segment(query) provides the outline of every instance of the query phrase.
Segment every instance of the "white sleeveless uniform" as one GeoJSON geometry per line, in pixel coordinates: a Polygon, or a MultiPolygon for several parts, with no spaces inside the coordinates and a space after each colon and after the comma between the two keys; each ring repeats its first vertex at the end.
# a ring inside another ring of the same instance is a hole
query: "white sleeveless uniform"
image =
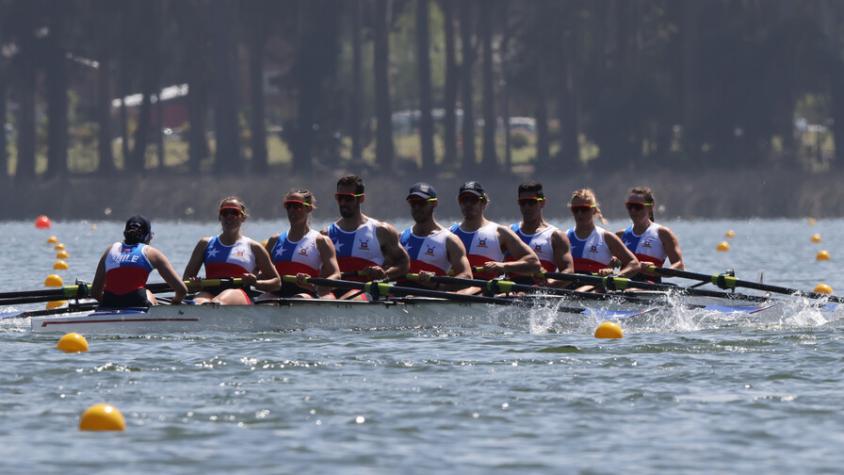
{"type": "Polygon", "coordinates": [[[374,266],[383,266],[384,259],[376,233],[376,227],[381,223],[369,217],[366,222],[352,232],[347,232],[341,229],[334,223],[329,226],[328,234],[335,246],[338,262],[341,272],[353,272],[374,266]]]}
{"type": "Polygon", "coordinates": [[[312,229],[299,240],[294,242],[289,240],[287,231],[283,232],[279,237],[272,250],[271,256],[273,264],[281,276],[288,275],[295,275],[299,273],[304,273],[314,277],[319,277],[322,261],[317,245],[317,241],[320,235],[318,231],[312,229]]]}
{"type": "Polygon", "coordinates": [[[622,240],[626,247],[636,256],[639,261],[651,263],[661,268],[664,264],[667,256],[658,233],[661,226],[655,223],[653,223],[640,235],[636,235],[633,231],[633,226],[628,227],[623,233],[622,240]]]}
{"type": "Polygon", "coordinates": [[[442,229],[433,234],[424,237],[418,236],[412,233],[412,228],[407,228],[401,235],[400,240],[401,244],[409,254],[410,260],[410,273],[416,273],[423,271],[433,272],[438,275],[445,275],[451,267],[447,252],[447,243],[450,232],[446,229],[442,229]]]}
{"type": "Polygon", "coordinates": [[[256,267],[255,257],[250,246],[248,238],[242,237],[236,241],[232,246],[226,246],[220,241],[219,236],[215,236],[210,239],[204,254],[204,263],[206,271],[206,278],[212,279],[221,278],[236,278],[245,273],[255,273],[256,267]]]}
{"type": "MultiPolygon", "coordinates": [[[[506,259],[502,250],[498,235],[498,223],[491,222],[472,232],[467,232],[462,230],[458,224],[453,225],[449,230],[459,237],[466,248],[468,260],[473,268],[480,266],[489,261],[502,262],[506,259]]],[[[483,273],[473,271],[474,278],[478,278],[487,279],[495,276],[488,276],[483,273]]]]}
{"type": "Polygon", "coordinates": [[[574,262],[575,272],[584,273],[592,273],[609,266],[613,256],[604,238],[604,233],[609,232],[603,228],[597,226],[587,238],[582,240],[576,236],[574,228],[567,230],[567,236],[570,241],[572,254],[574,262]]]}
{"type": "Polygon", "coordinates": [[[519,223],[511,225],[511,229],[515,232],[520,239],[532,249],[539,259],[543,269],[548,272],[553,272],[557,270],[557,266],[554,262],[554,253],[552,243],[552,234],[559,229],[550,224],[540,232],[532,234],[527,234],[522,232],[519,223]]]}

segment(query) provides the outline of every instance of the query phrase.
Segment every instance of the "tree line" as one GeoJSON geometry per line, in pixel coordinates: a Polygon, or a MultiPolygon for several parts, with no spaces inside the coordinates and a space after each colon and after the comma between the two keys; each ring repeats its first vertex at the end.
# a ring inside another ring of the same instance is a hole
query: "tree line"
{"type": "Polygon", "coordinates": [[[502,173],[524,164],[541,173],[644,167],[690,170],[713,167],[828,169],[844,158],[844,107],[844,2],[833,0],[333,0],[70,0],[0,0],[0,116],[5,118],[5,133],[0,133],[0,177],[22,181],[81,173],[69,166],[77,128],[88,123],[97,161],[91,173],[107,176],[143,173],[267,173],[277,169],[305,175],[337,168],[365,168],[384,173],[502,173]],[[182,101],[187,114],[179,134],[187,149],[185,162],[166,166],[163,87],[176,84],[188,85],[182,101]],[[403,113],[408,118],[416,146],[410,156],[396,152],[397,118],[403,113]],[[275,165],[267,145],[274,136],[290,151],[290,164],[275,165]],[[140,104],[132,108],[123,98],[140,93],[140,104]],[[514,150],[530,148],[527,159],[514,159],[514,150]],[[47,157],[39,168],[37,156],[47,157]]]}

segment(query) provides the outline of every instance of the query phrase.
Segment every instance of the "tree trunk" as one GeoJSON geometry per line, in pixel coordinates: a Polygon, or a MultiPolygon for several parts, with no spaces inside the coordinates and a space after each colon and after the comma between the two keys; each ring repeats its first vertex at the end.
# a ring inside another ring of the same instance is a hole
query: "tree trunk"
{"type": "Polygon", "coordinates": [[[475,123],[473,109],[473,81],[472,72],[474,60],[474,51],[472,43],[473,30],[472,25],[472,3],[464,0],[460,5],[460,25],[462,60],[461,70],[462,76],[462,108],[463,112],[462,129],[462,142],[463,155],[461,168],[464,173],[473,173],[476,167],[475,156],[475,123]]]}
{"type": "Polygon", "coordinates": [[[352,0],[350,4],[352,9],[352,63],[353,69],[352,88],[350,102],[349,132],[352,144],[351,159],[352,168],[360,168],[363,164],[363,149],[361,133],[361,119],[362,115],[361,108],[363,100],[362,75],[361,7],[360,0],[352,0]]]}
{"type": "Polygon", "coordinates": [[[17,130],[17,141],[16,180],[23,182],[30,181],[35,177],[35,159],[36,137],[35,110],[36,82],[37,76],[34,61],[36,55],[34,49],[34,39],[27,35],[23,40],[17,66],[19,76],[18,77],[17,99],[19,103],[18,107],[17,130]]]}
{"type": "Polygon", "coordinates": [[[374,37],[374,72],[375,100],[377,123],[376,148],[376,161],[381,172],[392,173],[394,166],[394,147],[392,129],[392,112],[390,99],[389,64],[389,46],[387,12],[389,7],[388,0],[375,0],[374,37]]]}
{"type": "Polygon", "coordinates": [[[682,122],[683,126],[682,147],[688,163],[694,163],[699,154],[699,125],[698,120],[699,114],[697,100],[700,91],[698,87],[698,63],[699,59],[698,48],[699,37],[698,30],[698,5],[696,1],[682,3],[682,87],[682,122]]]}
{"type": "Polygon", "coordinates": [[[257,19],[257,23],[251,30],[250,37],[251,43],[249,61],[251,103],[251,149],[252,171],[259,173],[264,173],[268,170],[267,142],[265,116],[265,97],[263,75],[264,77],[264,56],[267,39],[267,31],[266,26],[262,19],[257,19]]]}
{"type": "Polygon", "coordinates": [[[420,101],[420,140],[422,159],[422,169],[425,174],[432,173],[435,168],[434,143],[433,139],[434,127],[432,112],[432,104],[430,50],[429,17],[429,9],[428,0],[417,0],[416,24],[417,44],[418,78],[420,101]]]}
{"type": "Polygon", "coordinates": [[[134,141],[134,145],[130,153],[130,159],[126,166],[126,170],[132,173],[141,173],[145,171],[146,167],[146,151],[148,143],[149,130],[150,126],[150,111],[151,107],[150,94],[151,85],[150,73],[146,72],[147,77],[144,80],[145,86],[142,95],[142,101],[138,117],[138,125],[135,131],[134,141]]]}
{"type": "Polygon", "coordinates": [[[482,107],[484,119],[483,138],[482,167],[485,172],[498,172],[498,167],[495,138],[497,125],[497,119],[495,113],[495,98],[492,41],[492,5],[483,5],[480,10],[480,32],[483,49],[482,69],[483,79],[483,102],[482,107]]]}
{"type": "Polygon", "coordinates": [[[535,166],[538,175],[549,172],[550,141],[548,123],[548,116],[545,91],[542,87],[542,80],[536,81],[541,85],[537,89],[535,97],[536,103],[536,118],[535,116],[537,134],[535,166]]]}
{"type": "Polygon", "coordinates": [[[290,134],[293,152],[293,171],[308,176],[313,172],[312,148],[314,139],[314,128],[317,116],[316,111],[319,104],[319,84],[316,78],[315,49],[314,41],[317,36],[314,32],[317,27],[313,24],[317,15],[313,10],[318,9],[318,5],[307,0],[299,2],[299,10],[296,69],[296,76],[298,97],[297,104],[297,116],[295,130],[290,134]]]}
{"type": "Polygon", "coordinates": [[[7,103],[8,71],[7,66],[5,63],[0,66],[0,182],[5,182],[8,178],[8,168],[9,162],[7,136],[6,132],[7,120],[7,103]]]}
{"type": "Polygon", "coordinates": [[[45,79],[48,123],[47,138],[47,169],[45,175],[65,177],[68,173],[68,82],[66,62],[63,46],[63,20],[59,11],[58,18],[51,18],[51,30],[46,40],[47,60],[45,79]]]}
{"type": "Polygon", "coordinates": [[[561,75],[558,90],[558,108],[557,112],[559,123],[560,143],[559,154],[556,166],[563,170],[580,167],[580,158],[578,136],[578,108],[574,86],[576,70],[573,64],[574,48],[564,44],[565,55],[561,60],[561,75]]]}
{"type": "Polygon", "coordinates": [[[459,73],[456,58],[456,41],[454,29],[454,9],[452,0],[442,0],[441,5],[443,13],[445,36],[445,74],[444,97],[444,163],[456,165],[458,156],[457,145],[457,123],[456,114],[458,90],[458,81],[459,73]]]}
{"type": "Polygon", "coordinates": [[[98,126],[98,154],[99,160],[98,169],[98,173],[102,175],[113,175],[115,172],[114,158],[112,148],[111,115],[111,92],[112,90],[110,77],[111,69],[110,53],[108,47],[104,45],[102,51],[97,72],[96,114],[98,126]]]}
{"type": "Polygon", "coordinates": [[[236,7],[232,0],[220,0],[215,2],[211,10],[212,38],[212,59],[213,71],[211,84],[213,97],[216,146],[214,165],[216,174],[238,173],[243,170],[242,158],[240,152],[237,95],[238,88],[237,83],[238,72],[236,54],[236,44],[232,31],[231,25],[235,18],[236,7]]]}

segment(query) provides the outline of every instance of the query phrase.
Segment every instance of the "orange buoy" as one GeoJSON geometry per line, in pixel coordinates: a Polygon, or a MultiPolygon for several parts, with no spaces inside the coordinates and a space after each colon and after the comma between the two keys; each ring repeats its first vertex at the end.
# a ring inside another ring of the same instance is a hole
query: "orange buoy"
{"type": "Polygon", "coordinates": [[[45,215],[39,215],[35,220],[34,224],[36,228],[41,229],[49,229],[51,226],[51,222],[50,218],[45,215]]]}
{"type": "Polygon", "coordinates": [[[814,289],[814,293],[829,295],[833,293],[833,291],[832,287],[827,284],[823,283],[818,283],[814,289]]]}
{"type": "Polygon", "coordinates": [[[56,270],[65,270],[69,269],[69,266],[67,262],[63,260],[56,260],[53,265],[53,269],[56,270]]]}
{"type": "Polygon", "coordinates": [[[47,243],[51,244],[55,244],[59,242],[58,238],[54,235],[52,235],[48,238],[47,243]]]}
{"type": "Polygon", "coordinates": [[[827,261],[830,259],[830,255],[828,251],[824,250],[820,250],[816,255],[816,260],[819,261],[827,261]]]}
{"type": "Polygon", "coordinates": [[[725,252],[729,251],[730,247],[729,243],[725,241],[721,241],[716,247],[716,250],[720,252],[725,252]]]}
{"type": "Polygon", "coordinates": [[[56,257],[58,259],[66,259],[69,257],[69,253],[65,250],[61,250],[57,252],[56,257]]]}
{"type": "Polygon", "coordinates": [[[51,310],[63,307],[67,305],[67,301],[61,300],[59,301],[51,301],[47,302],[45,307],[47,310],[51,310]]]}
{"type": "Polygon", "coordinates": [[[812,235],[810,239],[812,243],[820,243],[822,239],[820,234],[818,233],[816,233],[812,235]]]}
{"type": "Polygon", "coordinates": [[[725,236],[727,238],[732,238],[736,236],[736,234],[734,230],[730,229],[731,230],[726,231],[725,236]]]}
{"type": "Polygon", "coordinates": [[[59,275],[55,274],[50,274],[45,278],[44,285],[47,287],[61,287],[64,285],[63,280],[59,275]]]}
{"type": "Polygon", "coordinates": [[[65,250],[65,245],[62,243],[58,243],[54,246],[54,250],[59,251],[65,250]]]}

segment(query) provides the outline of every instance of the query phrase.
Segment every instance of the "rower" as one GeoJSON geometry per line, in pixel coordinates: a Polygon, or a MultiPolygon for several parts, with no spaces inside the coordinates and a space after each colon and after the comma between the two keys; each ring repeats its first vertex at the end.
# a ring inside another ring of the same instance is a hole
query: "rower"
{"type": "MultiPolygon", "coordinates": [[[[569,239],[563,231],[545,221],[543,214],[543,209],[545,205],[545,199],[542,183],[535,181],[528,181],[520,185],[518,189],[518,203],[522,218],[522,222],[513,224],[511,228],[522,241],[531,248],[537,256],[544,271],[549,272],[574,273],[574,266],[569,239]]],[[[529,285],[536,284],[544,286],[564,286],[569,284],[563,281],[548,280],[541,277],[514,273],[511,279],[518,283],[529,285]]]]}
{"type": "Polygon", "coordinates": [[[485,219],[484,212],[490,200],[481,184],[475,181],[468,181],[459,188],[458,198],[463,219],[462,223],[453,225],[450,230],[460,238],[467,251],[467,256],[472,268],[474,278],[487,280],[509,273],[535,274],[542,270],[537,256],[510,228],[485,219]]]}
{"type": "MultiPolygon", "coordinates": [[[[220,201],[218,218],[221,224],[222,232],[219,236],[201,238],[194,249],[183,275],[183,279],[196,279],[201,267],[205,265],[206,279],[241,278],[245,284],[266,292],[274,291],[280,289],[280,278],[270,259],[268,252],[261,244],[241,234],[241,228],[248,216],[246,205],[239,197],[231,196],[220,201]],[[255,276],[260,273],[261,279],[255,276]]],[[[193,299],[196,304],[214,302],[223,305],[250,305],[252,301],[244,289],[226,289],[218,292],[202,291],[193,299]]]]}
{"type": "MultiPolygon", "coordinates": [[[[340,177],[337,183],[335,197],[341,217],[324,231],[332,241],[335,247],[340,270],[345,279],[363,281],[384,279],[393,280],[405,275],[409,269],[409,258],[405,250],[400,246],[398,233],[392,225],[369,217],[361,212],[361,205],[365,200],[365,188],[362,178],[352,175],[340,177]]],[[[337,293],[346,298],[360,293],[355,291],[337,293]]]]}
{"type": "Polygon", "coordinates": [[[471,271],[465,248],[461,240],[435,220],[434,213],[438,203],[436,190],[429,183],[416,183],[410,189],[406,199],[410,207],[410,211],[415,224],[401,233],[400,243],[410,256],[410,272],[418,274],[420,278],[418,282],[401,282],[401,285],[410,287],[417,286],[440,289],[443,285],[430,283],[430,278],[435,275],[440,276],[448,274],[458,278],[471,278],[471,271]]]}
{"type": "MultiPolygon", "coordinates": [[[[654,212],[655,200],[651,189],[647,187],[635,187],[630,190],[625,205],[632,222],[629,227],[616,233],[620,237],[624,244],[638,259],[643,264],[663,267],[667,258],[671,262],[670,269],[684,270],[684,263],[677,237],[669,228],[658,224],[654,222],[654,212]]],[[[643,273],[634,276],[635,280],[661,281],[660,276],[648,274],[643,265],[643,273]]]]}
{"type": "Polygon", "coordinates": [[[575,190],[568,204],[575,221],[575,226],[567,231],[567,236],[571,244],[575,273],[595,273],[601,276],[608,276],[614,273],[611,263],[614,257],[621,261],[621,269],[618,276],[631,276],[637,274],[640,268],[639,262],[630,250],[625,247],[620,238],[614,234],[601,227],[595,225],[594,220],[596,215],[603,223],[607,223],[600,210],[595,194],[590,188],[575,190]]]}
{"type": "Polygon", "coordinates": [[[176,293],[170,303],[179,304],[187,293],[187,288],[163,253],[149,245],[153,235],[149,220],[140,215],[129,217],[125,225],[123,242],[116,242],[107,248],[99,262],[91,288],[92,296],[100,302],[101,307],[113,308],[144,307],[157,304],[154,295],[145,288],[150,271],[155,268],[176,293]]]}
{"type": "Polygon", "coordinates": [[[266,247],[270,254],[274,266],[280,276],[293,275],[297,277],[297,284],[283,283],[280,290],[271,294],[276,297],[287,298],[293,297],[302,298],[334,298],[330,288],[322,287],[316,288],[305,281],[310,277],[320,277],[330,279],[340,279],[340,272],[333,243],[328,237],[309,227],[309,222],[312,211],[316,208],[316,199],[309,190],[292,190],[286,194],[283,203],[290,225],[289,230],[269,238],[266,247]]]}

